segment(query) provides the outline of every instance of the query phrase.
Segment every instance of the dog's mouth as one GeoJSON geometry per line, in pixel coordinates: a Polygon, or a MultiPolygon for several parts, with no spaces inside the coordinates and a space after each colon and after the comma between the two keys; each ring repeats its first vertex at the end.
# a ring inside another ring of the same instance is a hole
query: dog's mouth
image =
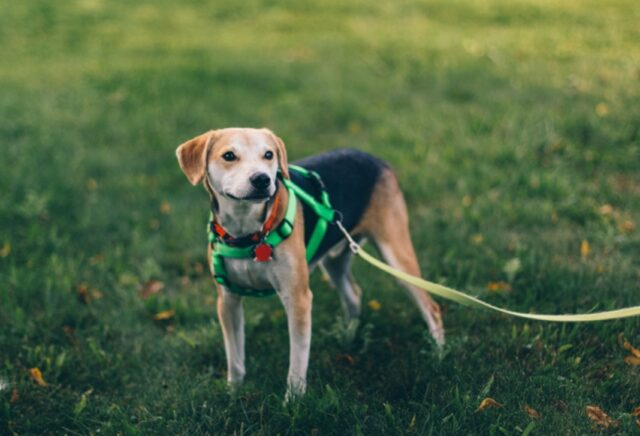
{"type": "Polygon", "coordinates": [[[234,200],[243,201],[263,201],[269,199],[271,196],[267,190],[259,192],[253,192],[246,196],[240,197],[234,195],[230,193],[225,193],[225,197],[226,196],[234,200]]]}

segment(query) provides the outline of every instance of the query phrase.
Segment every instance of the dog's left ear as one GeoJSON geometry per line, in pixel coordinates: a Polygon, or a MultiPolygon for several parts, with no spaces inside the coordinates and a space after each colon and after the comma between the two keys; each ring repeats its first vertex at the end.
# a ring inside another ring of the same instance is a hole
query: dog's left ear
{"type": "Polygon", "coordinates": [[[206,172],[206,159],[210,148],[217,137],[217,131],[211,130],[188,141],[180,145],[176,150],[176,154],[180,167],[191,183],[195,185],[202,181],[206,172]]]}
{"type": "Polygon", "coordinates": [[[285,145],[281,138],[274,134],[270,129],[264,128],[265,131],[272,136],[276,145],[276,153],[277,155],[279,168],[285,180],[290,178],[289,174],[287,153],[286,150],[285,145]]]}

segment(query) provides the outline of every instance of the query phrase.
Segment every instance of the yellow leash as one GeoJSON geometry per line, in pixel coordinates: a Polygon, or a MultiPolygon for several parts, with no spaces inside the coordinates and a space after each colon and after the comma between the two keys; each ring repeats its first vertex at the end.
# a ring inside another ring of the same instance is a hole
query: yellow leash
{"type": "Polygon", "coordinates": [[[542,321],[561,322],[589,322],[609,320],[631,317],[640,315],[640,305],[622,309],[585,314],[575,314],[553,315],[524,313],[513,311],[495,306],[451,288],[431,282],[396,269],[377,259],[363,250],[361,246],[354,241],[338,220],[336,223],[349,242],[350,249],[368,263],[385,272],[430,293],[461,304],[472,307],[489,309],[495,311],[517,317],[542,321]]]}

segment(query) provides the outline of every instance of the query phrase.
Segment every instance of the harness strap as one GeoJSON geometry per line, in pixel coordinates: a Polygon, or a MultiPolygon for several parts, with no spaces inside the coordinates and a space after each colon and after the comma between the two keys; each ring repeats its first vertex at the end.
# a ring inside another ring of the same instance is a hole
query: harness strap
{"type": "MultiPolygon", "coordinates": [[[[289,199],[285,216],[280,224],[275,230],[268,233],[264,239],[265,243],[275,247],[292,234],[297,210],[297,198],[307,204],[318,216],[318,220],[307,245],[306,252],[307,261],[313,259],[328,229],[328,224],[334,220],[335,212],[331,206],[328,194],[320,177],[317,173],[295,165],[290,165],[289,168],[307,177],[315,179],[320,191],[320,202],[307,192],[293,182],[287,179],[281,179],[289,194],[289,199]]],[[[212,265],[215,272],[214,279],[220,284],[224,286],[231,292],[243,296],[264,297],[272,295],[275,291],[271,289],[248,289],[235,285],[228,280],[224,257],[239,259],[246,258],[252,258],[254,254],[254,246],[242,247],[232,246],[225,243],[207,226],[210,242],[213,246],[212,255],[212,265]]]]}

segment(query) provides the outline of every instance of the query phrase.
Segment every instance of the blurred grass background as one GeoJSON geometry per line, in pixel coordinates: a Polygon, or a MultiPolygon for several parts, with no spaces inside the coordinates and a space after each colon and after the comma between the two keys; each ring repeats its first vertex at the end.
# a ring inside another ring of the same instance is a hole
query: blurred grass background
{"type": "Polygon", "coordinates": [[[443,303],[449,344],[439,357],[418,314],[393,281],[357,261],[354,270],[364,291],[365,310],[356,337],[340,323],[336,293],[315,273],[311,281],[315,299],[309,394],[297,405],[283,409],[288,346],[284,313],[276,300],[247,300],[247,383],[239,398],[229,397],[224,386],[224,350],[215,315],[215,293],[207,272],[204,227],[208,209],[205,191],[191,187],[179,170],[173,152],[178,144],[212,127],[269,126],[284,139],[293,159],[341,146],[357,147],[387,159],[397,171],[409,202],[414,240],[425,276],[515,310],[557,313],[611,309],[640,303],[640,200],[640,8],[635,0],[594,1],[502,0],[401,0],[397,2],[250,0],[244,2],[92,1],[43,2],[32,1],[0,3],[0,434],[280,433],[285,434],[584,434],[593,430],[584,407],[597,404],[619,422],[616,432],[638,431],[630,412],[640,405],[638,367],[625,364],[618,333],[640,346],[638,319],[579,326],[531,323],[443,303]],[[485,396],[496,398],[505,407],[473,413],[485,396]],[[39,368],[48,386],[37,385],[28,369],[39,368]],[[145,300],[139,294],[145,285],[161,290],[145,300]],[[154,321],[155,313],[174,310],[168,320],[154,321]],[[537,420],[525,412],[527,405],[541,414],[537,420]]]}

